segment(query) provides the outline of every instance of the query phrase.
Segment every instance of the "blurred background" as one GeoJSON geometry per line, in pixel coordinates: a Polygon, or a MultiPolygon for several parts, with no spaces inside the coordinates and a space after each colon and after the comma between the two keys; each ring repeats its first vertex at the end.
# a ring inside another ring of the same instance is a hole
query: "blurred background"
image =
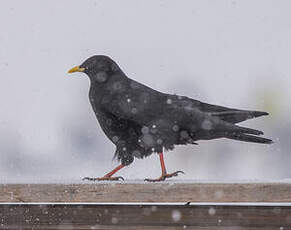
{"type": "MultiPolygon", "coordinates": [[[[87,57],[97,54],[109,55],[116,61],[128,76],[151,87],[164,92],[186,95],[205,102],[237,108],[268,111],[270,116],[245,122],[241,125],[264,130],[265,136],[274,139],[275,144],[269,146],[228,140],[200,141],[198,146],[184,146],[167,153],[165,159],[168,171],[183,170],[186,174],[174,180],[184,180],[188,179],[204,181],[281,180],[291,178],[291,155],[290,151],[291,123],[290,118],[291,76],[291,2],[282,0],[212,0],[180,1],[150,0],[146,1],[130,0],[119,1],[105,0],[92,0],[74,1],[68,0],[34,1],[9,0],[1,2],[0,15],[0,79],[0,183],[15,183],[80,182],[83,176],[101,176],[119,163],[112,160],[115,148],[102,132],[96,119],[88,99],[89,81],[84,74],[67,75],[68,69],[83,62],[87,57]]],[[[158,177],[161,171],[157,154],[143,160],[135,160],[133,164],[118,173],[128,179],[143,179],[147,177],[158,177]]]]}

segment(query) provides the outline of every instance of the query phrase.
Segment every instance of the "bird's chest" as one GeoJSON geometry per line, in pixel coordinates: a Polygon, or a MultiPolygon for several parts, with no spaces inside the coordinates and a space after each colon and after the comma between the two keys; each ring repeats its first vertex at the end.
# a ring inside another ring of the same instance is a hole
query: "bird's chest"
{"type": "Polygon", "coordinates": [[[91,105],[93,109],[97,116],[97,112],[100,111],[101,107],[105,105],[107,104],[105,103],[110,103],[111,98],[110,95],[111,94],[108,94],[102,90],[96,87],[91,85],[89,92],[89,100],[91,105]]]}

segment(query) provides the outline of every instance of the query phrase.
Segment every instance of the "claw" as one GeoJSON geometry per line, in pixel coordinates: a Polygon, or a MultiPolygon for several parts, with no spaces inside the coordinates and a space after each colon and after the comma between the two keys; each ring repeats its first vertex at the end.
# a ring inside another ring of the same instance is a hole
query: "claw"
{"type": "Polygon", "coordinates": [[[178,173],[184,174],[186,174],[182,171],[177,171],[172,174],[176,174],[173,176],[176,176],[180,174],[178,173]]]}
{"type": "Polygon", "coordinates": [[[121,176],[115,178],[119,178],[117,180],[121,179],[122,181],[126,180],[121,176]]]}
{"type": "Polygon", "coordinates": [[[176,172],[168,174],[162,174],[159,178],[155,179],[145,179],[145,181],[150,182],[154,182],[165,181],[166,178],[170,178],[176,176],[180,175],[179,174],[179,173],[186,174],[182,171],[176,171],[176,172]]]}
{"type": "Polygon", "coordinates": [[[109,177],[103,176],[105,177],[96,177],[98,178],[86,177],[82,178],[82,180],[95,181],[107,181],[105,180],[110,181],[116,181],[123,180],[124,182],[124,178],[120,176],[116,177],[109,177]]]}
{"type": "Polygon", "coordinates": [[[85,177],[83,177],[82,180],[85,181],[85,180],[94,181],[95,178],[85,177]]]}

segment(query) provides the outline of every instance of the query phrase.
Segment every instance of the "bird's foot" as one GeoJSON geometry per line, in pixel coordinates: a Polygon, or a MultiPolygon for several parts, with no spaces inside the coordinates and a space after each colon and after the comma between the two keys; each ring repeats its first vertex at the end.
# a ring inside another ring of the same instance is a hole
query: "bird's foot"
{"type": "Polygon", "coordinates": [[[156,182],[163,181],[167,178],[169,178],[174,177],[179,175],[179,173],[185,174],[184,173],[183,171],[176,171],[176,172],[168,174],[166,173],[161,175],[159,178],[155,179],[145,179],[145,181],[150,182],[156,182]]]}
{"type": "Polygon", "coordinates": [[[89,177],[85,177],[81,180],[96,181],[116,181],[123,180],[124,182],[124,178],[120,176],[116,177],[113,177],[106,176],[102,177],[99,177],[95,178],[89,177]]]}

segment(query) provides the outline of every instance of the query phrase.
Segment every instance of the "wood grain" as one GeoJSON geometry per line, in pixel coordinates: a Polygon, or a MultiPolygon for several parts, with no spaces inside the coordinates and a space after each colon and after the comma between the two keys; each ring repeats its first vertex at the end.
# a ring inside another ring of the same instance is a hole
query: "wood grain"
{"type": "Polygon", "coordinates": [[[291,207],[279,207],[261,206],[257,207],[251,206],[229,206],[218,205],[214,206],[196,205],[107,205],[64,205],[60,204],[46,205],[16,204],[12,205],[0,205],[0,228],[3,229],[130,229],[221,229],[229,230],[240,229],[273,229],[282,230],[291,228],[291,207]]]}
{"type": "Polygon", "coordinates": [[[291,184],[287,183],[149,183],[145,184],[131,183],[93,183],[91,184],[14,184],[0,185],[0,202],[91,202],[180,202],[268,202],[291,202],[291,184]]]}

